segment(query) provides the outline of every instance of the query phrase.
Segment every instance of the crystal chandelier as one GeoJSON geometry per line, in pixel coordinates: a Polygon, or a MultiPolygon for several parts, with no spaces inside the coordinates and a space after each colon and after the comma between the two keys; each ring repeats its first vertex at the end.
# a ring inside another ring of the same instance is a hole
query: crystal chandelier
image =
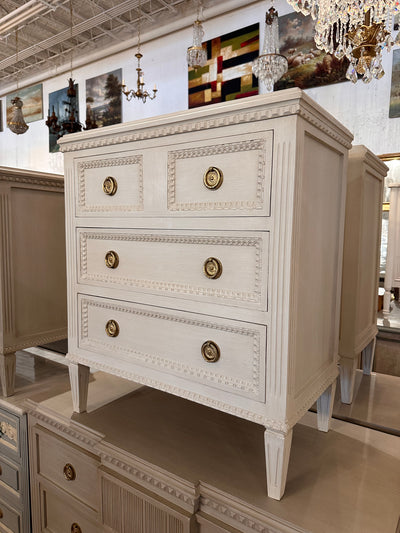
{"type": "Polygon", "coordinates": [[[144,89],[145,82],[144,81],[144,73],[140,65],[140,61],[143,56],[140,51],[140,43],[141,34],[140,30],[141,10],[141,4],[140,0],[138,10],[139,10],[138,29],[138,41],[137,52],[134,56],[137,58],[138,64],[136,69],[137,73],[137,80],[136,89],[127,89],[124,80],[122,81],[121,88],[122,93],[125,95],[127,100],[129,101],[133,98],[136,98],[144,103],[145,103],[147,99],[153,100],[156,97],[157,89],[155,84],[152,96],[148,91],[144,89]]]}
{"type": "MultiPolygon", "coordinates": [[[[29,128],[24,119],[23,112],[22,113],[23,101],[17,96],[10,101],[13,107],[11,117],[7,124],[8,128],[14,133],[18,135],[20,134],[24,134],[29,128]]],[[[17,27],[16,32],[16,65],[18,62],[18,29],[17,27]]],[[[17,72],[17,95],[18,93],[18,88],[19,84],[18,75],[18,69],[17,72]]]]}
{"type": "Polygon", "coordinates": [[[206,64],[207,60],[207,51],[203,48],[202,44],[202,40],[204,35],[203,27],[200,19],[201,17],[200,11],[201,9],[201,4],[199,1],[198,6],[197,18],[193,25],[193,46],[188,47],[187,54],[187,62],[189,67],[196,69],[202,67],[206,64]]]}
{"type": "Polygon", "coordinates": [[[278,13],[272,6],[266,14],[265,25],[265,32],[264,43],[262,53],[253,63],[252,67],[254,75],[264,82],[268,90],[272,92],[274,83],[280,79],[288,71],[288,62],[285,56],[281,55],[279,52],[278,14],[278,13]]]}
{"type": "Polygon", "coordinates": [[[330,0],[288,0],[289,4],[296,10],[305,15],[311,14],[312,18],[317,21],[315,31],[315,43],[318,48],[335,55],[339,60],[346,56],[350,62],[346,77],[354,83],[358,81],[358,74],[362,75],[364,83],[369,83],[374,78],[379,79],[385,74],[382,65],[382,51],[385,47],[389,53],[394,44],[399,44],[400,32],[394,42],[389,30],[394,13],[398,10],[399,4],[398,0],[338,0],[334,2],[330,0]]]}

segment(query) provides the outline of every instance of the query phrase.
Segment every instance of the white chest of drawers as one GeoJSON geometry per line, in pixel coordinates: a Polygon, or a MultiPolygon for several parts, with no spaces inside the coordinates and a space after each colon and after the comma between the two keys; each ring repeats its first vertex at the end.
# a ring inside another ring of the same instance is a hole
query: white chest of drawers
{"type": "Polygon", "coordinates": [[[283,495],[293,426],[319,397],[320,428],[327,430],[337,370],[341,272],[346,167],[351,134],[300,90],[293,90],[68,136],[59,141],[65,156],[70,375],[76,411],[86,410],[88,375],[92,366],[265,425],[268,495],[278,499],[283,495]]]}

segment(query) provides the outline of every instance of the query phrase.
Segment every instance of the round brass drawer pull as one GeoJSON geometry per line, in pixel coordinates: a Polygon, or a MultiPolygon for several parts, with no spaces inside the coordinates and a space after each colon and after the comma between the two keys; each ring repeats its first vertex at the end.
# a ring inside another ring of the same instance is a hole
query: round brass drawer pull
{"type": "Polygon", "coordinates": [[[204,175],[203,180],[205,186],[209,189],[215,190],[217,189],[222,185],[223,181],[223,172],[219,169],[213,166],[208,168],[204,175]]]}
{"type": "Polygon", "coordinates": [[[73,523],[71,526],[71,533],[82,533],[82,531],[80,527],[77,523],[73,523]]]}
{"type": "Polygon", "coordinates": [[[113,337],[117,337],[119,334],[119,327],[118,323],[114,320],[109,320],[106,325],[105,328],[105,330],[108,336],[113,337]]]}
{"type": "Polygon", "coordinates": [[[118,254],[114,251],[108,251],[105,256],[105,263],[108,268],[113,269],[117,268],[119,264],[119,258],[118,254]]]}
{"type": "Polygon", "coordinates": [[[63,473],[66,480],[71,481],[75,480],[76,476],[76,473],[74,467],[69,463],[65,464],[65,465],[63,469],[63,473]]]}
{"type": "Polygon", "coordinates": [[[117,191],[118,186],[117,183],[116,179],[110,176],[106,177],[103,183],[103,189],[104,193],[110,196],[113,196],[117,191]]]}
{"type": "Polygon", "coordinates": [[[217,279],[221,276],[222,272],[222,264],[218,259],[213,257],[210,257],[205,260],[203,267],[204,272],[206,276],[210,279],[217,279]]]}
{"type": "Polygon", "coordinates": [[[201,349],[201,352],[204,359],[208,362],[213,363],[218,361],[220,357],[220,349],[219,347],[215,342],[211,341],[207,341],[202,345],[201,349]]]}

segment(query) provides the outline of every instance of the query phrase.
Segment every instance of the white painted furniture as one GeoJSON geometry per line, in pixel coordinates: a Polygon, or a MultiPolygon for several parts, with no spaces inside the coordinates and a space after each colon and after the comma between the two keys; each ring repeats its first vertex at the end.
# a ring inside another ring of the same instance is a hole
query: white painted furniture
{"type": "Polygon", "coordinates": [[[33,171],[0,167],[0,357],[0,377],[4,396],[12,395],[14,391],[15,367],[15,352],[21,349],[66,338],[67,332],[64,203],[63,189],[64,185],[63,176],[33,171]]]}
{"type": "Polygon", "coordinates": [[[355,146],[350,150],[348,167],[342,285],[340,341],[339,345],[341,397],[342,402],[351,404],[353,397],[355,375],[359,357],[362,352],[363,370],[364,374],[371,374],[377,331],[377,319],[381,229],[383,184],[387,171],[386,165],[376,156],[364,146],[355,146]]]}
{"type": "Polygon", "coordinates": [[[390,325],[390,310],[391,292],[392,288],[400,288],[400,183],[392,183],[387,186],[390,188],[390,201],[389,218],[387,244],[387,251],[386,266],[384,286],[385,290],[383,308],[384,324],[390,325]]]}
{"type": "Polygon", "coordinates": [[[69,360],[75,411],[86,410],[88,377],[90,366],[163,390],[261,424],[265,429],[268,495],[279,500],[284,492],[293,426],[317,399],[321,430],[328,429],[337,374],[340,298],[346,167],[351,134],[300,90],[295,89],[72,135],[59,140],[65,159],[69,325],[69,360]]]}

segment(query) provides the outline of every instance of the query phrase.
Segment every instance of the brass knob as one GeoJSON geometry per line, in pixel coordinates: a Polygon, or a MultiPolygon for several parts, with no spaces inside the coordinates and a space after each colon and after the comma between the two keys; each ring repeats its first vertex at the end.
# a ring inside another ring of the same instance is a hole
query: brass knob
{"type": "Polygon", "coordinates": [[[119,334],[119,327],[118,323],[114,320],[109,320],[106,325],[105,328],[107,335],[111,337],[117,337],[119,334]]]}
{"type": "Polygon", "coordinates": [[[213,257],[210,257],[205,260],[203,267],[204,272],[206,276],[210,279],[217,279],[221,276],[222,272],[222,264],[218,259],[213,257]]]}
{"type": "Polygon", "coordinates": [[[223,181],[223,172],[219,169],[213,166],[208,168],[204,175],[203,180],[205,186],[209,189],[215,190],[217,189],[222,185],[223,181]]]}
{"type": "Polygon", "coordinates": [[[70,463],[66,463],[63,469],[64,478],[65,476],[66,480],[71,481],[75,480],[76,476],[76,473],[74,468],[70,463]]]}
{"type": "Polygon", "coordinates": [[[73,523],[71,526],[71,533],[82,533],[82,531],[80,527],[77,523],[73,523]]]}
{"type": "Polygon", "coordinates": [[[215,342],[211,341],[207,341],[202,345],[201,349],[201,352],[204,359],[208,362],[213,363],[218,361],[220,357],[220,349],[219,347],[215,342]]]}
{"type": "Polygon", "coordinates": [[[117,191],[118,186],[117,183],[116,179],[110,176],[106,177],[103,183],[103,189],[104,193],[110,196],[113,196],[117,191]]]}
{"type": "Polygon", "coordinates": [[[113,269],[117,268],[119,264],[119,257],[117,253],[113,251],[108,251],[105,256],[105,263],[108,268],[113,269]]]}

